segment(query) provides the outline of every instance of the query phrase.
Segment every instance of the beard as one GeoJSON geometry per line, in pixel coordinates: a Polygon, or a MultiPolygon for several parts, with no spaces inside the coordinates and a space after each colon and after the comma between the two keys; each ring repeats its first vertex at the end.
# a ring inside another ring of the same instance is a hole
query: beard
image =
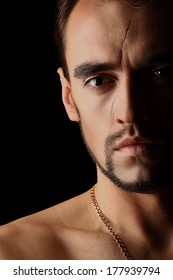
{"type": "MultiPolygon", "coordinates": [[[[166,143],[169,143],[169,149],[166,150],[165,153],[167,156],[165,156],[162,162],[159,166],[148,166],[142,163],[141,166],[144,170],[147,170],[148,175],[147,179],[139,178],[135,180],[127,179],[125,175],[124,176],[124,180],[119,174],[118,169],[118,165],[113,161],[112,152],[111,154],[112,149],[111,148],[117,139],[121,139],[129,130],[129,128],[125,128],[118,132],[111,135],[106,138],[104,148],[105,163],[105,167],[99,162],[86,140],[83,129],[81,123],[79,123],[82,138],[86,148],[90,156],[94,162],[98,167],[104,176],[106,176],[115,186],[120,188],[124,191],[128,192],[143,193],[150,193],[155,191],[173,183],[173,165],[172,161],[173,155],[172,147],[167,139],[165,139],[166,143]]],[[[153,138],[163,134],[159,132],[148,129],[141,129],[139,134],[146,138],[153,138]]],[[[124,174],[127,172],[124,170],[124,174]]]]}

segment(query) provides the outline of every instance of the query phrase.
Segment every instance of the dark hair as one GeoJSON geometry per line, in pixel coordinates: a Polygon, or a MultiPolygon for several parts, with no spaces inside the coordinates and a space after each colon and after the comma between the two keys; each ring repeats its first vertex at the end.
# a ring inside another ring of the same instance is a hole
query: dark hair
{"type": "Polygon", "coordinates": [[[58,56],[58,58],[61,64],[66,78],[69,79],[69,76],[67,64],[65,56],[65,46],[66,28],[67,22],[69,18],[72,11],[79,0],[57,0],[55,7],[55,21],[54,34],[55,42],[57,46],[58,56]]]}
{"type": "MultiPolygon", "coordinates": [[[[56,0],[55,11],[55,20],[54,35],[56,46],[57,44],[58,58],[59,60],[63,69],[65,77],[69,80],[69,74],[66,60],[65,55],[65,47],[66,29],[67,23],[71,13],[76,5],[80,0],[56,0]]],[[[145,4],[152,1],[153,0],[121,0],[121,1],[134,7],[141,7],[145,2],[145,4]]],[[[101,3],[102,3],[106,2],[106,0],[95,0],[101,3]]]]}

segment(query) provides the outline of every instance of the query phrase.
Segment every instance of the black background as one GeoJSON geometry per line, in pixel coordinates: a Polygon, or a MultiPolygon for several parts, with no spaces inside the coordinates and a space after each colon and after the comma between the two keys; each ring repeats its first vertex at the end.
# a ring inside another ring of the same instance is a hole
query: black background
{"type": "Polygon", "coordinates": [[[67,116],[61,100],[61,90],[59,78],[56,71],[59,64],[57,59],[56,48],[53,37],[55,0],[39,1],[7,1],[7,7],[0,11],[4,14],[3,31],[1,35],[1,103],[2,107],[1,138],[1,167],[0,224],[4,224],[13,220],[49,207],[83,192],[91,187],[95,180],[95,167],[85,148],[80,135],[78,124],[70,121],[67,116]]]}

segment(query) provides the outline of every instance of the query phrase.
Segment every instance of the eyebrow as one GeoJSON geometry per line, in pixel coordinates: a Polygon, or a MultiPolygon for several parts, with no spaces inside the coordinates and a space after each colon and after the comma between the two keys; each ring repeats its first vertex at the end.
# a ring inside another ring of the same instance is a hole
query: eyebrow
{"type": "MultiPolygon", "coordinates": [[[[95,62],[87,62],[79,65],[74,69],[74,77],[79,79],[94,75],[100,72],[106,71],[115,70],[119,67],[118,66],[116,63],[111,63],[107,62],[103,63],[95,62]]],[[[169,64],[173,63],[173,51],[169,51],[167,52],[163,52],[158,54],[146,56],[144,57],[138,62],[137,67],[138,68],[154,64],[161,64],[165,63],[169,64]]]]}
{"type": "Polygon", "coordinates": [[[139,66],[145,65],[158,64],[163,64],[165,63],[169,64],[173,63],[173,51],[167,51],[169,52],[164,52],[157,54],[142,58],[139,62],[139,66]]]}
{"type": "Polygon", "coordinates": [[[95,75],[97,73],[110,70],[115,70],[117,67],[116,63],[103,63],[93,62],[89,62],[87,63],[83,63],[77,66],[74,70],[74,77],[77,78],[83,78],[89,76],[95,75]]]}

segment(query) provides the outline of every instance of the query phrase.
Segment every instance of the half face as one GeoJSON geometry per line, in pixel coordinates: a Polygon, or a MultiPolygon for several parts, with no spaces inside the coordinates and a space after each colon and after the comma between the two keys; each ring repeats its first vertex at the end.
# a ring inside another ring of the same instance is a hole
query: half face
{"type": "Polygon", "coordinates": [[[172,17],[173,5],[170,1],[155,1],[142,7],[136,8],[126,4],[119,0],[101,1],[95,0],[81,0],[74,9],[68,22],[66,36],[66,56],[70,79],[70,84],[62,78],[64,104],[70,118],[76,121],[74,110],[79,117],[81,130],[87,149],[103,173],[118,186],[130,191],[142,191],[159,187],[164,183],[172,182],[173,166],[172,162],[173,150],[173,114],[172,110],[173,106],[173,36],[172,31],[173,21],[172,17]]]}

